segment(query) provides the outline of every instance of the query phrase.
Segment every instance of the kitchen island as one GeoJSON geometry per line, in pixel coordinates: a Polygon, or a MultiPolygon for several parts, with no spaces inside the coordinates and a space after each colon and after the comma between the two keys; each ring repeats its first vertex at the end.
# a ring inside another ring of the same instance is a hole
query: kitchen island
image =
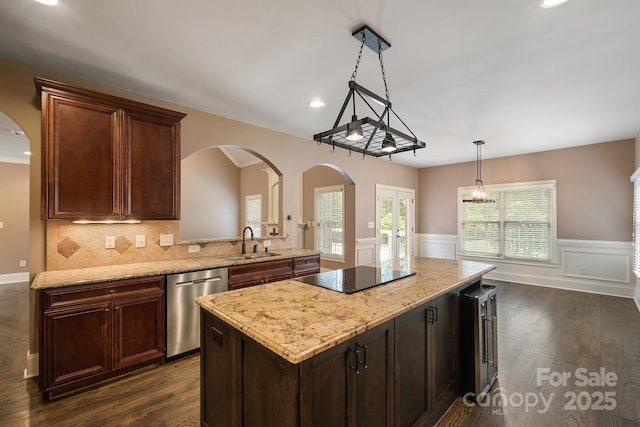
{"type": "Polygon", "coordinates": [[[247,426],[350,425],[383,426],[432,425],[454,400],[457,393],[458,326],[457,295],[463,289],[479,280],[495,266],[474,262],[419,258],[413,258],[395,269],[407,269],[417,274],[352,294],[345,294],[293,280],[287,280],[236,291],[200,297],[196,301],[201,307],[201,408],[203,425],[247,426]]]}

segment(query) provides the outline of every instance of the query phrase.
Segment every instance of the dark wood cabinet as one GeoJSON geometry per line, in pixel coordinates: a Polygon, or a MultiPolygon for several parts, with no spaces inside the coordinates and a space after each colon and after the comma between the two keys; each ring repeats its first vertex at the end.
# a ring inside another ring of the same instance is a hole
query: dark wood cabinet
{"type": "Polygon", "coordinates": [[[201,417],[203,426],[275,426],[279,427],[318,426],[393,426],[393,321],[387,322],[298,364],[290,363],[205,310],[201,310],[201,417]]]}
{"type": "Polygon", "coordinates": [[[230,266],[228,269],[228,289],[232,290],[291,278],[292,272],[292,259],[282,259],[280,260],[258,262],[250,264],[230,266]]]}
{"type": "Polygon", "coordinates": [[[320,273],[320,255],[311,255],[313,256],[308,256],[293,258],[292,265],[292,277],[298,277],[320,273]]]}
{"type": "Polygon", "coordinates": [[[399,427],[415,425],[433,426],[457,397],[457,351],[456,342],[457,314],[455,294],[445,294],[426,304],[395,318],[395,425],[399,427]]]}
{"type": "Polygon", "coordinates": [[[36,87],[41,96],[43,127],[43,191],[42,195],[43,217],[47,219],[84,219],[107,220],[140,219],[179,219],[180,171],[180,121],[185,114],[143,104],[42,79],[35,79],[36,87]]]}
{"type": "Polygon", "coordinates": [[[394,403],[393,388],[394,357],[393,340],[394,328],[392,320],[337,346],[323,352],[301,363],[300,370],[301,385],[300,402],[301,425],[308,426],[393,426],[394,403]]]}
{"type": "Polygon", "coordinates": [[[89,386],[137,368],[162,361],[164,354],[164,275],[145,278],[124,280],[105,283],[41,290],[42,313],[40,357],[40,388],[51,398],[72,391],[89,386]]]}
{"type": "Polygon", "coordinates": [[[232,290],[261,284],[319,273],[320,271],[320,254],[307,256],[297,257],[290,259],[257,262],[249,264],[230,266],[228,269],[228,289],[232,290]]]}

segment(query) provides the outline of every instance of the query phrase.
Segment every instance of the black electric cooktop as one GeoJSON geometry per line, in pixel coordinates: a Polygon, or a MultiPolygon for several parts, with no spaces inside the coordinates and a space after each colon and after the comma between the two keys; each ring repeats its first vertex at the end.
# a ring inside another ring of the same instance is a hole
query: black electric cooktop
{"type": "Polygon", "coordinates": [[[294,279],[302,282],[340,292],[349,294],[404,278],[415,274],[415,272],[407,271],[394,270],[390,268],[383,268],[367,266],[358,266],[350,268],[329,271],[315,275],[294,279]]]}

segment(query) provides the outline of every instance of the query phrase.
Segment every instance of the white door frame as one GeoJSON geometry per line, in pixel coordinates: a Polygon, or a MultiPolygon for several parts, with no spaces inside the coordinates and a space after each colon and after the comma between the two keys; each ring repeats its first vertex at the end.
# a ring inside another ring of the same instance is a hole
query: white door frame
{"type": "MultiPolygon", "coordinates": [[[[410,206],[407,210],[407,246],[406,251],[409,258],[412,256],[414,235],[415,231],[415,189],[398,187],[380,184],[376,184],[376,255],[375,253],[376,262],[380,262],[381,235],[380,231],[381,227],[380,220],[380,195],[392,195],[394,202],[394,209],[397,210],[399,196],[401,195],[410,199],[410,206]]],[[[398,228],[397,223],[398,217],[397,212],[394,215],[394,229],[398,228]]],[[[392,257],[397,257],[397,249],[395,244],[392,257]]]]}

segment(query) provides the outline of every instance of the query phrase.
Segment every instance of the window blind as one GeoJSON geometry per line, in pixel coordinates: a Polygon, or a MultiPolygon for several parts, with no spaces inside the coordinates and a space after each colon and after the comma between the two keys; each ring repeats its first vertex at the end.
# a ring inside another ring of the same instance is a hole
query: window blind
{"type": "Polygon", "coordinates": [[[316,188],[315,192],[316,212],[316,248],[322,255],[331,257],[344,258],[344,247],[343,224],[344,209],[343,186],[335,186],[329,187],[316,188]]]}
{"type": "Polygon", "coordinates": [[[640,277],[640,247],[639,238],[638,234],[640,225],[640,182],[636,179],[634,182],[634,190],[633,213],[633,271],[636,277],[640,277]]]}
{"type": "Polygon", "coordinates": [[[245,197],[245,221],[246,225],[251,227],[253,231],[255,237],[261,237],[261,212],[262,208],[261,203],[261,195],[251,195],[245,197]]]}
{"type": "Polygon", "coordinates": [[[469,198],[472,188],[459,188],[459,210],[461,214],[460,229],[461,254],[550,262],[553,258],[553,247],[555,240],[555,181],[539,182],[488,187],[488,198],[495,199],[497,203],[462,203],[462,199],[469,198]]]}

